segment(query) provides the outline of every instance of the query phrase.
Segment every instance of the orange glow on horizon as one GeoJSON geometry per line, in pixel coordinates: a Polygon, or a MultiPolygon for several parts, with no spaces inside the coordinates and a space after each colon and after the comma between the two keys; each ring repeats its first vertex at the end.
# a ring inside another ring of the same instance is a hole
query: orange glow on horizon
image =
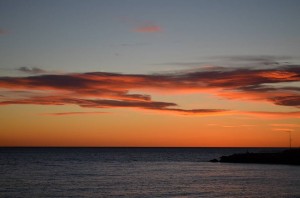
{"type": "Polygon", "coordinates": [[[299,89],[295,83],[299,81],[297,66],[262,69],[245,69],[241,68],[229,69],[216,68],[212,70],[202,69],[175,73],[159,74],[123,74],[103,72],[53,74],[40,74],[24,77],[0,77],[0,120],[4,123],[0,127],[0,145],[5,146],[132,146],[165,146],[196,147],[282,147],[286,145],[284,130],[292,131],[294,138],[293,145],[300,146],[299,129],[296,125],[299,121],[300,115],[299,107],[300,103],[299,89]],[[284,87],[281,83],[294,83],[284,87]]]}
{"type": "Polygon", "coordinates": [[[288,138],[285,132],[273,130],[279,128],[293,129],[292,134],[294,147],[300,147],[300,129],[297,123],[298,120],[293,118],[286,118],[290,120],[287,124],[278,119],[256,119],[256,117],[239,117],[232,115],[200,117],[196,116],[174,116],[154,113],[150,113],[146,111],[122,110],[112,109],[105,113],[86,114],[82,115],[78,111],[79,108],[75,106],[65,106],[70,111],[78,112],[70,115],[56,116],[40,116],[44,111],[53,112],[57,112],[61,107],[54,106],[47,107],[43,110],[38,106],[17,105],[19,106],[6,106],[1,108],[1,120],[6,124],[0,126],[1,135],[0,142],[0,146],[93,146],[100,147],[107,146],[156,147],[264,147],[288,147],[288,138]],[[18,108],[19,112],[17,116],[13,111],[14,108],[18,108]]]}

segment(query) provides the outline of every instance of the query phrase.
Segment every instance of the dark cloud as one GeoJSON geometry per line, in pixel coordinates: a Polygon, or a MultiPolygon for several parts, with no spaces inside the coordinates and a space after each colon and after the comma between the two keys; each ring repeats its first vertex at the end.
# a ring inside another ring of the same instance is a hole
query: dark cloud
{"type": "Polygon", "coordinates": [[[243,100],[268,101],[276,105],[291,106],[298,108],[300,99],[299,86],[277,86],[281,83],[300,82],[300,65],[287,65],[274,68],[264,69],[254,69],[238,68],[226,70],[195,70],[165,74],[126,74],[99,72],[65,74],[37,75],[25,77],[0,77],[0,87],[6,91],[0,91],[1,95],[1,104],[25,104],[58,105],[75,104],[82,107],[105,108],[137,108],[141,109],[162,111],[183,114],[215,114],[226,111],[221,109],[193,109],[189,110],[180,108],[175,103],[162,101],[153,101],[150,95],[144,93],[151,93],[155,91],[166,93],[206,93],[208,89],[210,94],[228,99],[243,100]],[[14,93],[16,91],[28,92],[21,97],[13,97],[13,94],[8,97],[8,92],[14,93]],[[31,90],[40,91],[31,95],[31,90]]]}
{"type": "Polygon", "coordinates": [[[170,62],[158,64],[156,65],[165,65],[180,66],[193,67],[197,67],[201,66],[205,64],[208,64],[208,62],[198,61],[200,62],[170,62]]]}
{"type": "Polygon", "coordinates": [[[258,56],[252,55],[246,55],[242,56],[217,56],[213,58],[230,61],[252,62],[275,62],[279,61],[292,59],[292,57],[288,56],[278,56],[260,55],[256,55],[258,56]]]}
{"type": "Polygon", "coordinates": [[[236,65],[250,65],[256,67],[261,67],[265,66],[274,67],[284,65],[286,64],[293,59],[293,57],[287,56],[280,56],[260,55],[256,55],[258,56],[252,55],[245,55],[243,56],[221,56],[211,57],[214,59],[219,62],[236,65]]]}
{"type": "Polygon", "coordinates": [[[300,107],[300,95],[292,95],[288,96],[284,96],[271,98],[271,99],[274,103],[278,105],[291,106],[296,106],[300,107]]]}
{"type": "Polygon", "coordinates": [[[201,58],[201,61],[185,62],[169,62],[158,64],[156,65],[164,65],[173,66],[188,67],[201,69],[220,70],[227,70],[230,68],[236,69],[237,68],[248,68],[250,65],[253,69],[255,67],[260,68],[263,66],[270,66],[275,67],[285,65],[290,61],[294,58],[293,57],[287,56],[276,56],[260,55],[254,56],[256,55],[245,55],[243,56],[215,56],[211,57],[201,58]]]}
{"type": "Polygon", "coordinates": [[[18,68],[17,70],[25,73],[32,74],[37,74],[46,73],[46,71],[36,67],[31,67],[33,68],[23,66],[23,67],[18,68]]]}
{"type": "Polygon", "coordinates": [[[172,112],[184,114],[210,114],[226,112],[226,110],[218,109],[194,109],[188,110],[176,108],[171,108],[178,105],[174,103],[164,102],[149,101],[151,102],[137,101],[130,101],[108,100],[98,100],[88,99],[68,98],[64,98],[55,96],[57,97],[33,97],[29,99],[20,99],[16,100],[4,101],[0,102],[0,105],[19,104],[26,104],[49,105],[56,105],[75,104],[82,107],[91,108],[118,108],[123,107],[121,108],[127,107],[144,109],[149,110],[163,111],[168,112],[172,112]]]}

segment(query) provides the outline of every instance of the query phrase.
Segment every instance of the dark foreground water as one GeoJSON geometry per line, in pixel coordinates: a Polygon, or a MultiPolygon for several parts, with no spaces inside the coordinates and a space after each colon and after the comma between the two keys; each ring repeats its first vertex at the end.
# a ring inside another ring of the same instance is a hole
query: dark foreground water
{"type": "MultiPolygon", "coordinates": [[[[0,197],[242,197],[300,197],[300,166],[278,165],[241,164],[213,163],[206,162],[213,158],[240,152],[246,152],[247,149],[201,148],[0,148],[0,197]]],[[[259,149],[248,149],[249,153],[255,151],[273,151],[277,149],[259,149]]]]}

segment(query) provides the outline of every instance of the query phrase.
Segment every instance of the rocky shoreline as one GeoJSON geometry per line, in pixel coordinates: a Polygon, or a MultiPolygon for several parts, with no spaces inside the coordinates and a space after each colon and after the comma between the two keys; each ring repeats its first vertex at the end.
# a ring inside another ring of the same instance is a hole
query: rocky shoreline
{"type": "Polygon", "coordinates": [[[268,164],[281,164],[296,165],[300,165],[300,149],[289,149],[281,152],[275,153],[248,153],[250,152],[244,153],[235,154],[228,156],[224,156],[220,157],[220,160],[214,159],[210,160],[210,162],[232,163],[247,163],[268,164]]]}

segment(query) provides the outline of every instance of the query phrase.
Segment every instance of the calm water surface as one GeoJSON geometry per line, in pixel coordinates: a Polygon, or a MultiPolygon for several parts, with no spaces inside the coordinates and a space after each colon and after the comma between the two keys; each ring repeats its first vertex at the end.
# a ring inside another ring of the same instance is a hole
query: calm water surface
{"type": "MultiPolygon", "coordinates": [[[[300,166],[276,165],[209,163],[210,159],[239,152],[246,152],[248,149],[194,148],[75,148],[0,148],[0,197],[244,197],[300,197],[300,166]]],[[[279,149],[250,149],[247,151],[270,151],[279,149]]]]}

